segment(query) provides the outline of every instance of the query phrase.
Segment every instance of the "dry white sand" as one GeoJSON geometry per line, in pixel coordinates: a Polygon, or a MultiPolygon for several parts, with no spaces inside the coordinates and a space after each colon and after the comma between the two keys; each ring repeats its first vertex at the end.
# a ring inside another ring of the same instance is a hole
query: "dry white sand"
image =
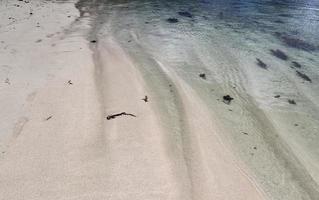
{"type": "Polygon", "coordinates": [[[125,51],[110,37],[91,46],[95,53],[93,57],[85,37],[86,23],[74,21],[79,14],[72,3],[59,4],[51,2],[34,1],[30,3],[18,2],[22,6],[16,7],[13,2],[1,2],[1,26],[0,41],[1,76],[0,151],[0,199],[18,200],[23,199],[147,199],[201,199],[250,200],[265,199],[265,196],[243,164],[234,156],[229,145],[221,135],[223,130],[214,123],[214,119],[207,111],[205,105],[191,88],[175,74],[167,69],[164,64],[158,63],[173,83],[180,100],[183,116],[183,128],[182,145],[175,147],[178,151],[171,151],[168,142],[170,133],[161,120],[156,101],[162,101],[149,96],[149,103],[141,100],[152,88],[147,87],[141,74],[125,51]],[[124,115],[107,121],[106,116],[122,112],[130,113],[136,116],[124,115]],[[8,15],[14,15],[15,21],[8,21],[8,15]],[[34,9],[30,16],[30,6],[34,9]]]}

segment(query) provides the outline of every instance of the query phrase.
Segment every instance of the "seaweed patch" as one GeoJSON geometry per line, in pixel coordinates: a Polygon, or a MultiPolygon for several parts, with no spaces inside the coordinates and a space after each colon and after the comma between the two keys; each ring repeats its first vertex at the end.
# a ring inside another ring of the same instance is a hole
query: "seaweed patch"
{"type": "Polygon", "coordinates": [[[297,76],[298,76],[304,80],[310,82],[312,82],[312,80],[305,74],[297,70],[296,71],[297,76]]]}
{"type": "Polygon", "coordinates": [[[297,68],[301,68],[302,67],[301,64],[295,61],[292,61],[293,67],[297,68]]]}
{"type": "Polygon", "coordinates": [[[179,14],[179,15],[184,17],[193,18],[193,15],[190,13],[186,11],[182,11],[177,13],[179,14]]]}
{"type": "Polygon", "coordinates": [[[266,64],[258,58],[256,58],[257,64],[258,66],[264,69],[268,69],[268,68],[267,64],[266,64]]]}
{"type": "Polygon", "coordinates": [[[288,99],[288,103],[293,105],[297,105],[296,104],[295,100],[291,99],[288,99]]]}
{"type": "Polygon", "coordinates": [[[282,51],[278,49],[275,50],[271,49],[270,51],[272,55],[278,58],[283,60],[287,60],[288,58],[288,56],[282,51]]]}
{"type": "Polygon", "coordinates": [[[180,21],[176,18],[168,18],[166,21],[170,23],[176,23],[180,21]]]}

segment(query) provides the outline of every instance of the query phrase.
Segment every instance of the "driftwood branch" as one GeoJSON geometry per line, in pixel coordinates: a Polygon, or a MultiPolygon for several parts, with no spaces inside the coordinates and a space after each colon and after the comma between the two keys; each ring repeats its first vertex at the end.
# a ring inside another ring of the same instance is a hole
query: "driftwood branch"
{"type": "Polygon", "coordinates": [[[120,113],[111,115],[109,115],[105,118],[108,120],[115,119],[117,117],[124,115],[133,116],[131,117],[136,117],[136,115],[129,113],[124,112],[120,113]]]}

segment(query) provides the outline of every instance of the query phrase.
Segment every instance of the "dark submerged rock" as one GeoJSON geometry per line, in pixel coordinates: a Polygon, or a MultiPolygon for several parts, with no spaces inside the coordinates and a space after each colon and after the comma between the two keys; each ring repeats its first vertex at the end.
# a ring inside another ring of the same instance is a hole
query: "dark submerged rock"
{"type": "Polygon", "coordinates": [[[293,67],[300,68],[301,68],[301,64],[295,61],[292,62],[293,66],[293,67]]]}
{"type": "Polygon", "coordinates": [[[166,21],[170,23],[177,23],[179,20],[175,18],[168,18],[166,21]]]}
{"type": "Polygon", "coordinates": [[[185,17],[191,18],[194,16],[192,14],[186,11],[185,11],[178,12],[179,15],[185,17]]]}
{"type": "Polygon", "coordinates": [[[266,64],[258,58],[256,58],[257,64],[258,66],[264,69],[267,69],[268,68],[267,64],[266,64]]]}
{"type": "Polygon", "coordinates": [[[304,80],[307,81],[312,82],[312,80],[305,74],[297,70],[296,71],[297,76],[298,76],[304,80]]]}
{"type": "Polygon", "coordinates": [[[233,99],[230,95],[227,95],[223,96],[223,101],[224,103],[229,105],[234,98],[233,99]]]}
{"type": "Polygon", "coordinates": [[[296,105],[296,104],[295,100],[291,99],[288,99],[288,103],[291,104],[296,105]]]}
{"type": "Polygon", "coordinates": [[[206,80],[206,74],[205,73],[201,73],[200,75],[199,73],[199,77],[206,80]]]}
{"type": "Polygon", "coordinates": [[[318,47],[303,40],[302,39],[291,36],[287,35],[289,34],[283,33],[275,32],[275,36],[280,40],[286,45],[290,47],[306,51],[314,51],[318,49],[318,47]]]}
{"type": "Polygon", "coordinates": [[[313,45],[306,42],[302,40],[297,38],[288,37],[284,37],[282,38],[284,42],[284,43],[291,47],[307,51],[315,51],[317,48],[313,45]]]}
{"type": "Polygon", "coordinates": [[[287,60],[288,58],[288,56],[282,51],[278,49],[276,50],[271,49],[270,51],[272,55],[278,58],[283,60],[287,60]]]}

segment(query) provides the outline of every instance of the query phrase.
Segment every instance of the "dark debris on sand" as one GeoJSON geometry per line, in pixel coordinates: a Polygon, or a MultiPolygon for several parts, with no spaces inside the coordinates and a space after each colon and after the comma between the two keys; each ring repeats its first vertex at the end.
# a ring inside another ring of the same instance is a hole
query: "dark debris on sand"
{"type": "Polygon", "coordinates": [[[176,23],[180,21],[176,18],[168,18],[166,21],[170,23],[176,23]]]}
{"type": "Polygon", "coordinates": [[[266,64],[258,58],[256,58],[257,64],[258,66],[264,69],[268,69],[268,68],[267,64],[266,64]]]}
{"type": "Polygon", "coordinates": [[[46,121],[50,120],[53,116],[52,115],[50,116],[45,119],[46,121]]]}
{"type": "Polygon", "coordinates": [[[310,82],[312,82],[312,80],[305,74],[297,70],[296,71],[297,76],[298,76],[304,80],[310,82]]]}
{"type": "Polygon", "coordinates": [[[11,83],[10,84],[10,79],[8,78],[6,78],[5,81],[6,84],[10,85],[11,83]]]}
{"type": "Polygon", "coordinates": [[[280,59],[284,60],[288,60],[288,56],[282,51],[278,49],[275,50],[271,49],[270,51],[272,55],[280,59]]]}
{"type": "Polygon", "coordinates": [[[148,96],[146,96],[142,99],[144,102],[148,102],[148,96]]]}
{"type": "Polygon", "coordinates": [[[227,95],[223,96],[223,102],[228,105],[229,105],[234,98],[233,99],[230,95],[227,95]]]}

